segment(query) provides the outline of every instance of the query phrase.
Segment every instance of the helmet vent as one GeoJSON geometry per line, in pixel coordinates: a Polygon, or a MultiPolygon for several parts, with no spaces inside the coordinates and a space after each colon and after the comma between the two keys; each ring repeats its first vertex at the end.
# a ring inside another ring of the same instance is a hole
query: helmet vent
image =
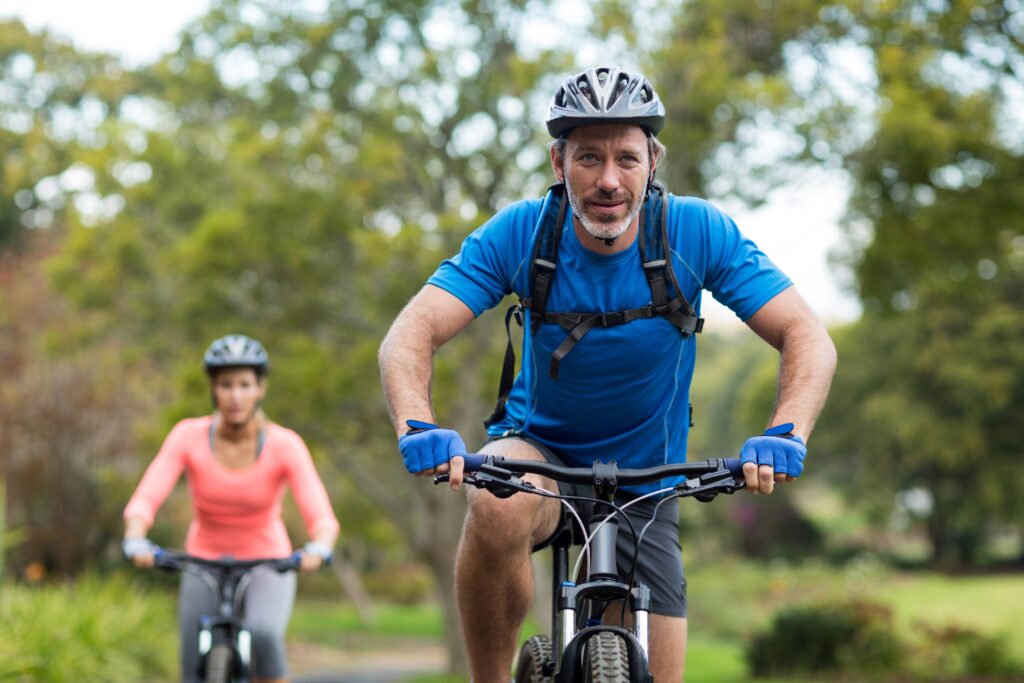
{"type": "Polygon", "coordinates": [[[618,101],[623,91],[625,91],[629,84],[629,77],[623,73],[619,75],[619,76],[616,82],[614,90],[608,100],[609,106],[618,101]]]}
{"type": "Polygon", "coordinates": [[[582,97],[583,97],[595,108],[600,109],[597,96],[588,79],[583,74],[577,82],[577,86],[582,97]]]}

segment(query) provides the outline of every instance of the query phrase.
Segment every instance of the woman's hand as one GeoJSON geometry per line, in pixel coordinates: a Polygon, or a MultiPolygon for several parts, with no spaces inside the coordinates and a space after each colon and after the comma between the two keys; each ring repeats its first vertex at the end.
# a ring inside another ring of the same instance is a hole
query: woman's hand
{"type": "Polygon", "coordinates": [[[310,572],[318,570],[325,561],[329,561],[332,556],[332,552],[331,548],[328,544],[317,541],[312,541],[304,545],[301,551],[300,565],[301,571],[310,572]]]}
{"type": "Polygon", "coordinates": [[[156,547],[145,536],[124,537],[122,544],[122,551],[125,557],[133,562],[137,568],[152,568],[155,563],[155,551],[156,547]]]}

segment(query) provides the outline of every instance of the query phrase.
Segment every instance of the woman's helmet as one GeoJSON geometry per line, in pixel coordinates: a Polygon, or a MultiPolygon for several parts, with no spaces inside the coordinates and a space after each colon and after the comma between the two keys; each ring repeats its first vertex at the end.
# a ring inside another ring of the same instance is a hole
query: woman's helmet
{"type": "Polygon", "coordinates": [[[269,356],[261,343],[245,335],[233,334],[221,338],[214,341],[205,352],[203,360],[203,366],[208,375],[212,376],[217,370],[230,367],[252,367],[256,372],[258,377],[262,377],[269,373],[269,356]]]}
{"type": "Polygon", "coordinates": [[[665,108],[649,81],[640,73],[627,71],[616,67],[598,67],[585,70],[564,80],[552,98],[546,123],[549,132],[554,139],[565,135],[573,128],[587,124],[616,122],[631,123],[642,127],[651,135],[656,135],[664,125],[665,108]]]}

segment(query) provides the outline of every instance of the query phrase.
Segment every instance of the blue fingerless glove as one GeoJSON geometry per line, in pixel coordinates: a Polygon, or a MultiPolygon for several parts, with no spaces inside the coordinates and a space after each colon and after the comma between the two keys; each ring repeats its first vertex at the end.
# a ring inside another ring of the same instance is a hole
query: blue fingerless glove
{"type": "Polygon", "coordinates": [[[741,449],[741,463],[753,462],[758,465],[772,465],[775,473],[783,473],[790,476],[799,477],[803,470],[803,464],[807,451],[804,441],[792,433],[793,423],[785,423],[767,429],[763,435],[749,438],[741,449]]]}
{"type": "Polygon", "coordinates": [[[416,420],[407,420],[406,423],[411,429],[399,438],[398,443],[407,471],[413,474],[429,470],[436,469],[439,465],[447,463],[451,457],[458,455],[466,455],[467,449],[460,435],[455,430],[443,429],[437,425],[416,420]]]}

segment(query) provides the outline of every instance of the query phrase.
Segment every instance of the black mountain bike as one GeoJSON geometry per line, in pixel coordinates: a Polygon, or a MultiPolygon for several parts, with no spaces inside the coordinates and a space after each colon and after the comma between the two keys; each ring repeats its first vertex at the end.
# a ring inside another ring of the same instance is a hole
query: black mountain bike
{"type": "MultiPolygon", "coordinates": [[[[574,543],[570,529],[558,536],[553,543],[551,635],[534,635],[521,648],[515,672],[514,683],[653,683],[648,666],[648,616],[651,604],[650,589],[634,580],[635,568],[642,551],[642,543],[648,524],[638,532],[623,511],[636,500],[660,497],[660,502],[688,496],[707,503],[720,493],[730,494],[744,487],[739,459],[719,459],[638,469],[618,469],[615,462],[595,462],[591,468],[562,467],[545,462],[507,459],[499,456],[472,454],[466,456],[465,483],[503,498],[521,492],[561,499],[584,531],[583,546],[572,574],[569,570],[569,547],[574,543]],[[563,482],[594,485],[594,498],[593,515],[583,521],[565,501],[574,497],[544,491],[521,479],[528,472],[563,482]],[[618,485],[641,484],[679,476],[686,477],[680,484],[660,490],[621,505],[611,502],[618,485]],[[636,541],[632,569],[625,578],[618,573],[616,562],[616,541],[620,519],[630,526],[636,541]],[[627,605],[633,618],[630,628],[603,624],[602,615],[609,604],[621,602],[624,613],[627,605]],[[575,582],[584,559],[588,560],[587,577],[582,583],[575,582]]],[[[435,483],[446,481],[449,475],[437,475],[435,483]]]]}
{"type": "Polygon", "coordinates": [[[225,559],[213,560],[196,557],[183,552],[157,548],[154,554],[155,566],[172,571],[187,571],[200,577],[218,597],[217,613],[200,616],[197,642],[199,678],[207,683],[248,683],[252,651],[251,634],[245,629],[242,619],[242,601],[251,571],[256,567],[267,565],[280,572],[295,571],[300,567],[301,554],[297,552],[286,558],[243,560],[225,559]]]}

